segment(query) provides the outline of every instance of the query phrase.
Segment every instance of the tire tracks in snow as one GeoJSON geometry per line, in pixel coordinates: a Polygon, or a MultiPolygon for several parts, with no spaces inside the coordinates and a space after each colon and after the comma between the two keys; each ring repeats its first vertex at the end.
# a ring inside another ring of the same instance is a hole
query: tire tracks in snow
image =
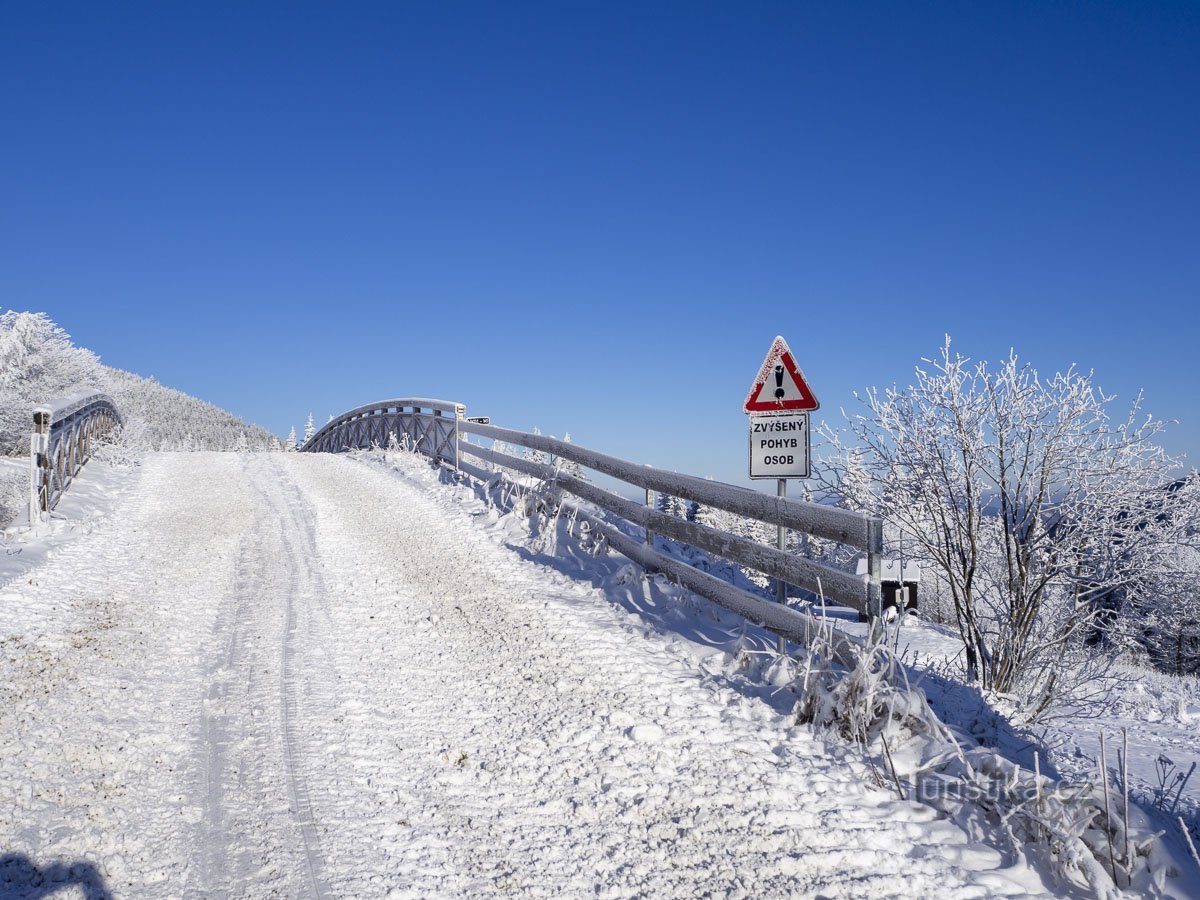
{"type": "Polygon", "coordinates": [[[299,489],[280,464],[269,456],[251,456],[244,459],[241,471],[249,501],[255,510],[253,526],[243,535],[234,590],[223,599],[216,628],[216,654],[202,722],[200,748],[204,815],[198,843],[198,894],[224,896],[285,894],[318,898],[328,896],[308,783],[304,736],[306,686],[315,674],[330,672],[330,664],[310,653],[314,600],[324,589],[313,561],[315,551],[312,527],[299,489]],[[298,884],[291,872],[301,873],[298,884]]]}
{"type": "MultiPolygon", "coordinates": [[[[296,514],[296,507],[301,504],[298,489],[293,481],[287,485],[290,495],[285,503],[276,505],[287,555],[292,564],[290,568],[291,589],[288,593],[282,655],[281,707],[286,770],[293,810],[303,838],[305,863],[311,897],[322,898],[328,894],[320,874],[320,844],[315,826],[305,769],[305,759],[301,732],[301,689],[298,672],[307,650],[306,638],[312,626],[312,595],[323,591],[319,576],[309,562],[315,558],[315,539],[310,521],[296,514]],[[303,598],[303,632],[296,606],[298,596],[303,598]],[[305,590],[298,590],[301,573],[307,576],[305,590]],[[304,546],[296,546],[294,536],[300,536],[304,546]]],[[[283,470],[275,468],[282,484],[283,470]]]]}

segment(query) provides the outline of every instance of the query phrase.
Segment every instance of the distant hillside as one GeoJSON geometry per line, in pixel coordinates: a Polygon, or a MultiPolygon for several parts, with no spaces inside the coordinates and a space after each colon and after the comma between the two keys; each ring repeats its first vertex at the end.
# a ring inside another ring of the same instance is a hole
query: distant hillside
{"type": "Polygon", "coordinates": [[[275,436],[213,405],[134,374],[104,366],[95,352],[74,346],[68,334],[43,313],[6,311],[0,314],[0,455],[15,456],[28,454],[32,408],[86,387],[97,387],[113,396],[124,421],[120,442],[134,450],[266,450],[280,447],[275,436]]]}

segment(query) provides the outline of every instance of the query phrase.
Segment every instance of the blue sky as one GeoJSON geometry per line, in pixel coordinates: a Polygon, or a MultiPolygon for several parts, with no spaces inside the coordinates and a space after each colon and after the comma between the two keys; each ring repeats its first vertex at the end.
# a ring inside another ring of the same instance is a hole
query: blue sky
{"type": "Polygon", "coordinates": [[[646,463],[741,482],[746,474],[744,395],[775,333],[786,336],[829,416],[853,403],[852,390],[906,380],[949,331],[961,353],[997,360],[1012,347],[1046,373],[1077,362],[1124,401],[1144,387],[1151,412],[1179,419],[1167,446],[1200,461],[1195,345],[1200,337],[1200,6],[1193,3],[800,4],[694,3],[45,3],[0,6],[0,306],[44,310],[106,361],[208,399],[277,432],[377,398],[406,395],[454,398],[508,426],[540,429],[646,463]]]}

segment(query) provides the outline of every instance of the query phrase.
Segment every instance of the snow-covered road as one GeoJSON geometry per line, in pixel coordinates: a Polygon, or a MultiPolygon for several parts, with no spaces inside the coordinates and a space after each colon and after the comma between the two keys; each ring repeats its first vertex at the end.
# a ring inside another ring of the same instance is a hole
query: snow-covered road
{"type": "Polygon", "coordinates": [[[154,454],[115,514],[0,590],[0,897],[45,876],[63,881],[62,897],[100,880],[117,896],[687,896],[972,897],[1042,890],[1026,867],[1000,869],[1001,858],[921,806],[901,802],[868,782],[854,754],[830,747],[704,665],[681,636],[655,631],[590,587],[516,555],[471,518],[483,516],[416,462],[399,475],[343,458],[313,454],[154,454]]]}

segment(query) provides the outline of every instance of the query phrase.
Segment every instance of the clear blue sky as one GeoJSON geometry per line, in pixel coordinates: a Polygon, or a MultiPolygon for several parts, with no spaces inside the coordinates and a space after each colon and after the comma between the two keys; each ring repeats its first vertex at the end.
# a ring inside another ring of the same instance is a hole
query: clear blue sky
{"type": "Polygon", "coordinates": [[[1012,347],[1046,373],[1076,362],[1125,400],[1144,386],[1152,412],[1181,420],[1167,444],[1200,462],[1196,359],[1200,324],[1200,3],[1079,3],[92,3],[4,3],[0,14],[0,306],[44,310],[109,364],[153,376],[277,431],[387,395],[456,399],[504,424],[560,434],[639,461],[740,482],[746,472],[743,397],[775,333],[788,338],[828,415],[851,403],[853,389],[906,380],[949,331],[962,353],[996,359],[1012,347]]]}

